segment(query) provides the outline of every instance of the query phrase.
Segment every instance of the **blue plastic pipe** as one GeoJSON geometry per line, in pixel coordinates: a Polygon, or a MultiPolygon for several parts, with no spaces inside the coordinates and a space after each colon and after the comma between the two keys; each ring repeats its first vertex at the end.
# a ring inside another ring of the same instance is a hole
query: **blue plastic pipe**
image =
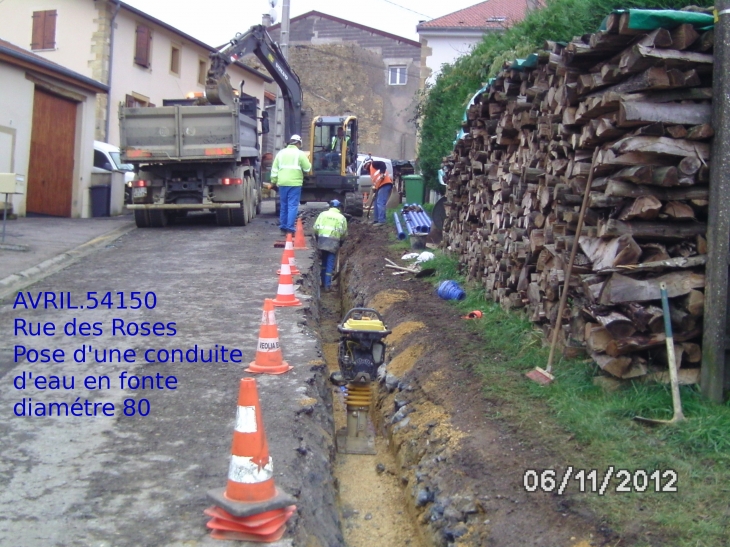
{"type": "Polygon", "coordinates": [[[399,217],[397,212],[393,212],[396,229],[397,235],[398,240],[402,240],[406,238],[406,235],[403,230],[400,222],[399,217]]]}
{"type": "Polygon", "coordinates": [[[466,297],[465,291],[453,280],[446,280],[441,283],[437,289],[437,293],[440,298],[447,300],[464,300],[466,297]]]}

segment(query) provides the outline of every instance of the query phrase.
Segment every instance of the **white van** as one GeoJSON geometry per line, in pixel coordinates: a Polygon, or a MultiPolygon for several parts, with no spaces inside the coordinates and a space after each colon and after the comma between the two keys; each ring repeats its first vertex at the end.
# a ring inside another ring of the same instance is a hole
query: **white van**
{"type": "MultiPolygon", "coordinates": [[[[358,154],[356,172],[358,176],[358,186],[360,194],[369,194],[372,189],[372,180],[368,171],[363,170],[362,166],[365,160],[369,156],[366,154],[358,154]]],[[[385,162],[387,171],[391,178],[394,179],[392,163],[391,159],[372,156],[372,160],[385,162]]]]}
{"type": "Polygon", "coordinates": [[[97,173],[104,174],[113,171],[119,171],[124,173],[124,178],[125,186],[135,178],[134,169],[133,165],[122,163],[120,157],[120,151],[118,147],[99,141],[94,141],[94,157],[92,173],[97,173]]]}

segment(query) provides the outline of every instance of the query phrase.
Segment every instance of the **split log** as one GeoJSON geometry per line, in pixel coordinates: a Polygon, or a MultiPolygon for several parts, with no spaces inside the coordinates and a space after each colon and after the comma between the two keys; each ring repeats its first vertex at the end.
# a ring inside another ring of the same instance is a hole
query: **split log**
{"type": "Polygon", "coordinates": [[[642,196],[635,199],[631,204],[624,207],[621,212],[618,218],[622,221],[626,221],[634,219],[649,220],[655,219],[659,214],[662,208],[662,202],[653,196],[642,196]]]}
{"type": "Polygon", "coordinates": [[[622,236],[608,241],[597,238],[583,236],[579,238],[579,242],[581,249],[592,263],[595,271],[607,268],[612,268],[621,265],[637,263],[641,253],[641,249],[631,236],[622,236]]]}
{"type": "Polygon", "coordinates": [[[711,122],[711,105],[705,103],[695,104],[684,104],[672,103],[658,104],[653,102],[637,101],[621,101],[620,106],[617,126],[623,128],[644,125],[648,123],[661,122],[671,124],[678,124],[697,125],[711,122]]]}
{"type": "Polygon", "coordinates": [[[638,137],[628,137],[620,140],[614,144],[612,148],[616,153],[639,152],[647,152],[666,155],[685,157],[698,157],[704,160],[709,159],[710,151],[710,147],[708,144],[678,139],[672,139],[664,137],[651,137],[642,136],[638,137]]]}
{"type": "Polygon", "coordinates": [[[676,201],[672,201],[663,206],[662,214],[666,215],[672,219],[677,220],[695,220],[694,210],[689,205],[676,201]]]}
{"type": "Polygon", "coordinates": [[[639,280],[620,274],[614,273],[603,288],[599,302],[605,305],[612,305],[631,302],[646,302],[661,299],[659,286],[663,281],[667,286],[667,292],[670,298],[684,295],[695,289],[705,287],[705,275],[689,271],[677,271],[654,278],[639,280]]]}
{"type": "MultiPolygon", "coordinates": [[[[616,357],[627,354],[659,347],[665,344],[666,335],[662,332],[644,336],[637,336],[620,339],[614,339],[608,343],[606,350],[606,354],[616,357]]],[[[674,340],[681,342],[693,339],[701,335],[701,329],[694,329],[696,330],[684,333],[678,333],[674,335],[674,340]]]]}
{"type": "Polygon", "coordinates": [[[623,235],[630,235],[636,239],[647,239],[663,241],[668,241],[693,237],[697,235],[706,233],[707,225],[703,223],[647,222],[641,221],[634,221],[624,222],[614,219],[611,219],[599,224],[598,236],[603,238],[614,237],[619,237],[623,235]]]}
{"type": "Polygon", "coordinates": [[[692,290],[680,300],[681,307],[693,316],[701,318],[704,314],[704,293],[696,290],[692,290]]]}
{"type": "Polygon", "coordinates": [[[613,357],[605,354],[601,354],[593,352],[591,356],[598,366],[605,372],[617,377],[621,378],[627,373],[631,366],[631,357],[622,356],[620,357],[613,357]]]}
{"type": "Polygon", "coordinates": [[[629,318],[617,312],[612,312],[607,315],[601,316],[596,316],[595,319],[615,338],[620,338],[629,337],[635,334],[636,328],[629,318]]]}
{"type": "Polygon", "coordinates": [[[656,333],[664,331],[663,316],[663,312],[661,308],[653,305],[644,306],[636,302],[629,302],[618,306],[621,310],[641,332],[647,332],[656,333]]]}
{"type": "Polygon", "coordinates": [[[700,35],[691,24],[682,24],[671,31],[672,47],[677,50],[684,50],[688,48],[699,39],[700,35]]]}
{"type": "Polygon", "coordinates": [[[609,344],[613,339],[607,329],[596,323],[586,323],[584,336],[587,348],[592,352],[600,353],[604,353],[609,344]]]}

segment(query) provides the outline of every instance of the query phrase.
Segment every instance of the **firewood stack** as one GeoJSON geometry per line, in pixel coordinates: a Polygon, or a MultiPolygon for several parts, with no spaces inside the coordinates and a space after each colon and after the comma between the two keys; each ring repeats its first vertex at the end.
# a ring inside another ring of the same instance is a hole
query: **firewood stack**
{"type": "Polygon", "coordinates": [[[443,164],[448,175],[447,214],[442,245],[457,254],[468,278],[483,282],[488,295],[506,309],[524,308],[532,321],[541,326],[550,340],[595,147],[600,147],[570,286],[570,293],[560,336],[565,354],[587,353],[606,373],[624,379],[647,375],[662,379],[667,361],[659,282],[667,282],[680,378],[684,383],[696,382],[699,376],[707,218],[712,92],[712,30],[701,34],[690,25],[641,33],[628,28],[628,14],[611,14],[607,30],[576,38],[566,46],[547,42],[533,69],[504,68],[468,109],[463,136],[443,164]]]}

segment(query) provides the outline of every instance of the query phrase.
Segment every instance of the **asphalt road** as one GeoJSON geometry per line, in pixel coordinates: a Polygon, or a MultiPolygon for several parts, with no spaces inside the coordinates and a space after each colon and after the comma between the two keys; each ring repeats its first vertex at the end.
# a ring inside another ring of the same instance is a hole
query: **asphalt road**
{"type": "MultiPolygon", "coordinates": [[[[0,305],[0,546],[176,546],[221,545],[207,536],[203,511],[208,505],[206,490],[225,486],[240,377],[256,352],[263,301],[276,295],[281,250],[272,247],[279,234],[271,212],[243,228],[219,228],[212,222],[195,221],[161,230],[133,230],[108,246],[23,290],[25,304],[11,297],[0,305]],[[218,358],[210,362],[161,362],[176,348],[192,356],[197,345],[205,357],[218,346],[218,358]],[[56,309],[42,300],[32,309],[40,293],[54,293],[58,307],[62,293],[71,295],[71,304],[84,309],[56,309]],[[49,409],[49,403],[65,403],[70,407],[69,417],[27,415],[49,409]],[[153,377],[142,389],[133,389],[141,376],[153,377]]],[[[297,287],[304,308],[277,308],[276,314],[284,357],[295,369],[282,376],[256,376],[277,485],[298,498],[298,508],[280,545],[342,545],[331,475],[333,453],[331,413],[316,338],[309,330],[307,309],[316,290],[305,276],[304,287],[297,287]]],[[[313,252],[297,252],[298,267],[305,272],[311,267],[313,252]]]]}

